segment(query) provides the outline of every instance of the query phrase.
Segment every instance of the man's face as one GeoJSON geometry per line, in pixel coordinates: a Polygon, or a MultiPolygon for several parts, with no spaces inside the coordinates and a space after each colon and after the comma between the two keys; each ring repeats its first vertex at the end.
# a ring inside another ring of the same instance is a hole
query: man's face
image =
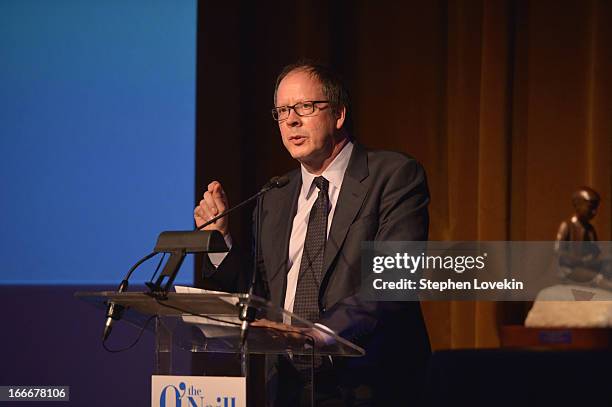
{"type": "MultiPolygon", "coordinates": [[[[284,145],[293,158],[310,167],[317,167],[327,158],[331,155],[335,142],[335,135],[342,126],[344,119],[344,114],[335,112],[330,103],[318,103],[312,115],[304,116],[298,116],[292,108],[288,118],[278,123],[284,145]]],[[[276,106],[292,106],[303,101],[316,101],[327,100],[320,82],[308,72],[298,70],[290,73],[280,83],[277,92],[276,106]]]]}

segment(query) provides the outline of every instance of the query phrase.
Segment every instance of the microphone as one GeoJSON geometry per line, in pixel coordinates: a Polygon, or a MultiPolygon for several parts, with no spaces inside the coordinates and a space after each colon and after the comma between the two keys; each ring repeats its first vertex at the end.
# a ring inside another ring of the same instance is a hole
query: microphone
{"type": "Polygon", "coordinates": [[[238,209],[256,199],[267,192],[272,189],[279,188],[283,187],[289,183],[289,178],[285,176],[275,176],[268,181],[261,189],[260,191],[246,200],[212,218],[208,221],[196,228],[196,230],[201,230],[207,226],[215,222],[219,219],[238,209]]]}
{"type": "MultiPolygon", "coordinates": [[[[110,302],[107,308],[106,316],[106,320],[104,328],[103,337],[103,341],[106,341],[110,334],[112,330],[113,320],[118,320],[121,316],[123,310],[123,306],[110,302]]],[[[127,289],[128,285],[127,279],[124,279],[118,288],[117,292],[119,293],[123,292],[127,289]]]]}
{"type": "Polygon", "coordinates": [[[267,190],[275,188],[281,188],[288,184],[289,180],[289,178],[285,176],[275,176],[269,180],[267,184],[266,183],[262,189],[267,189],[267,190]]]}

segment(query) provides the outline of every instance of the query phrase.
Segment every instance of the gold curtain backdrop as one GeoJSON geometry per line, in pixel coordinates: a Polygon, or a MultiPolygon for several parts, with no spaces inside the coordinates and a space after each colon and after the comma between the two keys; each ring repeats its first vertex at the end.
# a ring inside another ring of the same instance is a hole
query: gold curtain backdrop
{"type": "MultiPolygon", "coordinates": [[[[234,203],[245,197],[269,177],[294,167],[269,116],[275,75],[283,65],[303,56],[327,61],[343,73],[352,92],[354,121],[358,140],[369,147],[402,151],[417,157],[426,167],[432,200],[430,240],[553,240],[559,223],[572,214],[571,194],[578,186],[589,185],[601,193],[602,203],[594,224],[601,240],[612,240],[612,6],[607,0],[577,1],[429,1],[425,2],[367,1],[270,2],[217,4],[203,0],[199,1],[198,88],[197,197],[211,179],[221,179],[234,203]]],[[[433,349],[488,347],[499,346],[498,328],[501,323],[520,322],[526,311],[526,304],[475,302],[430,302],[423,305],[433,349]]],[[[246,231],[250,215],[233,220],[232,229],[238,236],[246,231]]]]}

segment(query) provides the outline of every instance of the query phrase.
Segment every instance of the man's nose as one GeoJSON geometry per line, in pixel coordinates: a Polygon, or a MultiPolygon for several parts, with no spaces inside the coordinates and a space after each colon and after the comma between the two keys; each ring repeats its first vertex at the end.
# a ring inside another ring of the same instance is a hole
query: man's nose
{"type": "Polygon", "coordinates": [[[289,109],[289,115],[286,121],[286,124],[291,127],[293,127],[301,125],[301,118],[295,111],[295,109],[291,108],[293,109],[289,109]]]}

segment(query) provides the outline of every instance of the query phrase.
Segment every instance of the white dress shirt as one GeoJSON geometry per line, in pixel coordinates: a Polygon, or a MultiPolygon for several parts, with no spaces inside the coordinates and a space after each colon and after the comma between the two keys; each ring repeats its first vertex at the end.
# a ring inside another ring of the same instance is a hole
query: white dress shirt
{"type": "MultiPolygon", "coordinates": [[[[284,308],[289,311],[293,311],[296,290],[310,212],[318,196],[318,190],[313,181],[316,175],[310,174],[302,164],[301,168],[302,184],[297,204],[297,211],[293,221],[289,247],[287,285],[285,297],[284,308]]],[[[329,187],[328,192],[330,207],[328,215],[327,236],[330,230],[340,190],[353,148],[353,144],[349,141],[321,175],[329,181],[329,187]]]]}

